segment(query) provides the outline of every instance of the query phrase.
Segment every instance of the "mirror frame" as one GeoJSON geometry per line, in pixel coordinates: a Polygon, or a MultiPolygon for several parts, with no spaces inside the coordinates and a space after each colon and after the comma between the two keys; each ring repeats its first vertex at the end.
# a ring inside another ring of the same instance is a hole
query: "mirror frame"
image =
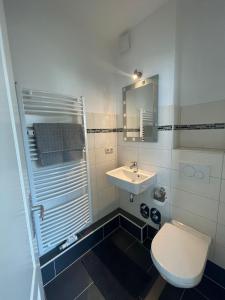
{"type": "Polygon", "coordinates": [[[129,142],[157,142],[158,140],[158,89],[159,75],[155,75],[146,79],[140,80],[136,82],[135,83],[122,88],[123,106],[123,140],[129,142]],[[150,137],[145,138],[137,137],[127,137],[127,104],[126,95],[127,91],[134,89],[140,88],[147,85],[152,85],[152,95],[151,95],[154,101],[153,106],[153,135],[150,137]]]}

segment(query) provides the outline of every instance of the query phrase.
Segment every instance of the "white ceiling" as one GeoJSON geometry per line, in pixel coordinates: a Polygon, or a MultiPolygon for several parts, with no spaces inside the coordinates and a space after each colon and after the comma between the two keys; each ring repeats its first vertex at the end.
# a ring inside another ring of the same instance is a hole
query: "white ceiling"
{"type": "Polygon", "coordinates": [[[64,0],[60,3],[63,4],[63,10],[67,12],[71,16],[76,19],[76,21],[88,30],[91,31],[105,39],[110,41],[116,39],[120,34],[136,25],[156,10],[162,5],[169,0],[64,0]]]}

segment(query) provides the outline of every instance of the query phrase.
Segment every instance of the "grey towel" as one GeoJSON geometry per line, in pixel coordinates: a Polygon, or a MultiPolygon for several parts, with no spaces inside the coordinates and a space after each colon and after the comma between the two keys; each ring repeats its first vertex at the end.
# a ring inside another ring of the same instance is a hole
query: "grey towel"
{"type": "Polygon", "coordinates": [[[39,158],[40,162],[43,166],[55,164],[81,159],[83,155],[82,151],[85,145],[85,142],[83,126],[79,124],[51,123],[35,123],[34,128],[38,153],[39,158]]]}
{"type": "Polygon", "coordinates": [[[79,151],[83,150],[85,143],[84,135],[83,126],[79,124],[71,124],[67,123],[69,124],[62,124],[63,145],[63,151],[69,151],[74,150],[79,151]]]}

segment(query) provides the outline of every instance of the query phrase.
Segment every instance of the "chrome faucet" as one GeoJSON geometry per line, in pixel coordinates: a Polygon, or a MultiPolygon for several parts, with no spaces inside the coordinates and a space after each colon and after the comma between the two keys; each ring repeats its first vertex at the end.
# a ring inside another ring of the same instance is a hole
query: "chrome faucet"
{"type": "Polygon", "coordinates": [[[138,165],[136,161],[132,162],[131,161],[130,169],[133,169],[133,172],[136,173],[138,172],[138,165]]]}

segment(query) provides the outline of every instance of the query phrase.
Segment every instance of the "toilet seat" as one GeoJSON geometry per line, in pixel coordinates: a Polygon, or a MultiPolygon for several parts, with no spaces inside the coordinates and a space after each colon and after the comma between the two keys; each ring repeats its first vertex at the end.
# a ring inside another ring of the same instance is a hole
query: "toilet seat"
{"type": "Polygon", "coordinates": [[[166,222],[153,239],[151,247],[151,255],[153,262],[163,278],[176,287],[189,288],[195,286],[200,282],[203,275],[209,248],[211,242],[211,238],[179,222],[173,221],[173,224],[166,222]]]}

